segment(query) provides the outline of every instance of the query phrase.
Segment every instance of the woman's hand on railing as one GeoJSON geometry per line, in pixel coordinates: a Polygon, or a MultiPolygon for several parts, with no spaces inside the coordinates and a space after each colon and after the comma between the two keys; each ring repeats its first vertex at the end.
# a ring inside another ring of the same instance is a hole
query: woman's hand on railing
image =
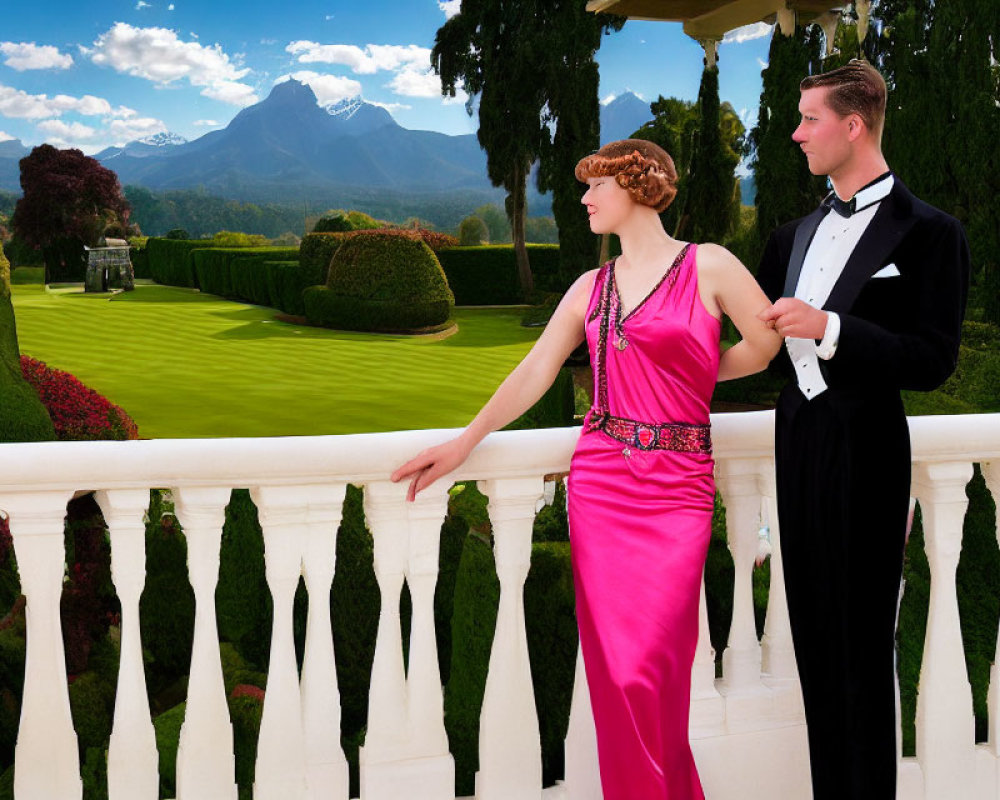
{"type": "Polygon", "coordinates": [[[394,471],[391,476],[392,482],[398,482],[407,478],[411,478],[406,500],[411,503],[415,498],[416,494],[443,476],[455,470],[464,462],[475,445],[465,433],[442,444],[426,449],[394,471]]]}

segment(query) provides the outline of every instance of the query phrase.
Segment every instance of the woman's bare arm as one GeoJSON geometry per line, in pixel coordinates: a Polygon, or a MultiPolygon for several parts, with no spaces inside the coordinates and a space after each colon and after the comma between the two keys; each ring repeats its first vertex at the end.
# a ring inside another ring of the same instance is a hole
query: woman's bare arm
{"type": "Polygon", "coordinates": [[[697,253],[700,294],[711,311],[711,303],[731,319],[740,333],[742,340],[722,353],[718,377],[719,381],[735,379],[764,370],[781,347],[782,338],[757,316],[771,305],[753,277],[740,261],[726,249],[716,245],[707,244],[699,247],[697,253]]]}
{"type": "Polygon", "coordinates": [[[407,499],[413,500],[417,493],[462,464],[472,450],[487,434],[504,426],[528,410],[552,384],[562,364],[583,339],[586,312],[593,286],[596,269],[582,275],[570,288],[558,306],[542,334],[527,355],[507,377],[459,437],[423,451],[392,473],[391,480],[411,479],[407,499]]]}

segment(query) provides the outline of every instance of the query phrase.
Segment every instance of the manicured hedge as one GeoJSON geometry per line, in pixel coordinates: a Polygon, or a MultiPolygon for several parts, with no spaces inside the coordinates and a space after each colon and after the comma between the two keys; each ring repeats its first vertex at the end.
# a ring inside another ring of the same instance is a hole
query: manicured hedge
{"type": "Polygon", "coordinates": [[[148,237],[129,237],[130,250],[129,255],[132,264],[134,277],[137,278],[147,279],[151,278],[147,246],[148,242],[148,237]]]}
{"type": "Polygon", "coordinates": [[[310,323],[339,329],[369,331],[396,331],[425,328],[445,324],[450,317],[454,304],[454,298],[437,258],[417,234],[405,231],[376,231],[348,233],[332,258],[326,287],[310,286],[304,293],[305,314],[310,323]]]}
{"type": "Polygon", "coordinates": [[[298,255],[298,248],[261,247],[257,248],[211,248],[194,251],[191,255],[198,283],[202,291],[228,298],[265,306],[276,306],[270,294],[265,262],[294,260],[298,255]]]}
{"type": "Polygon", "coordinates": [[[153,280],[160,284],[194,288],[199,288],[191,255],[194,250],[208,248],[213,246],[210,240],[169,239],[156,237],[148,240],[146,248],[149,265],[149,273],[153,280]]]}
{"type": "MultiPolygon", "coordinates": [[[[515,304],[523,302],[518,281],[513,244],[469,247],[454,247],[439,251],[438,256],[455,296],[457,305],[492,305],[515,304]]],[[[559,256],[558,245],[528,244],[527,249],[536,290],[561,292],[568,288],[559,278],[559,256]]]]}
{"type": "MultiPolygon", "coordinates": [[[[323,285],[327,282],[329,266],[335,252],[344,241],[354,235],[365,235],[370,232],[366,230],[356,230],[340,232],[313,232],[303,238],[299,252],[299,260],[304,272],[305,285],[323,285]]],[[[404,229],[384,228],[378,230],[381,235],[397,235],[411,238],[415,235],[422,239],[434,253],[439,255],[444,250],[457,246],[459,240],[453,236],[423,229],[404,229]]]]}
{"type": "Polygon", "coordinates": [[[322,232],[308,234],[303,239],[299,249],[299,261],[303,274],[303,278],[309,282],[305,285],[326,285],[328,270],[333,255],[345,238],[345,232],[322,232]]]}
{"type": "Polygon", "coordinates": [[[310,285],[305,271],[298,261],[267,261],[262,263],[265,270],[269,297],[272,306],[288,314],[302,317],[305,313],[303,297],[304,290],[310,285]]]}

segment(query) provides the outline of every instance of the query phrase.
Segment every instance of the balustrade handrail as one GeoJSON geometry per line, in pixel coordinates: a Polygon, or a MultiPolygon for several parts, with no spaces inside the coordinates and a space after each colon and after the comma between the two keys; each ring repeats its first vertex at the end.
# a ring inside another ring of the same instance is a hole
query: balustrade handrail
{"type": "MultiPolygon", "coordinates": [[[[447,507],[446,482],[478,480],[490,499],[501,601],[482,714],[478,798],[538,797],[542,776],[521,596],[529,566],[533,516],[543,495],[542,476],[566,472],[580,429],[570,427],[492,433],[458,470],[410,504],[403,502],[405,488],[388,483],[390,471],[420,451],[458,433],[456,429],[297,437],[22,443],[0,444],[0,514],[9,512],[24,594],[29,598],[28,662],[15,779],[17,800],[81,796],[76,740],[69,711],[59,620],[65,503],[74,493],[95,490],[111,532],[113,577],[122,603],[122,662],[107,769],[112,800],[156,797],[157,757],[143,679],[138,607],[144,580],[143,519],[151,488],[171,489],[188,544],[189,577],[196,596],[195,640],[188,701],[178,754],[178,796],[234,797],[232,736],[224,697],[213,599],[224,513],[232,488],[249,488],[263,528],[268,582],[275,610],[269,678],[258,750],[255,798],[314,800],[318,786],[339,786],[335,798],[346,799],[347,766],[339,746],[339,701],[327,603],[317,603],[300,680],[292,640],[292,607],[301,575],[311,595],[329,596],[345,484],[365,485],[365,516],[375,543],[375,571],[382,596],[367,738],[361,757],[362,796],[369,800],[399,796],[400,787],[417,800],[451,800],[454,770],[445,735],[433,626],[438,536],[447,507]],[[398,607],[404,575],[414,606],[410,670],[403,667],[398,607]]],[[[774,411],[714,414],[712,420],[718,487],[727,511],[728,542],[735,568],[732,623],[718,679],[704,596],[693,676],[692,735],[708,792],[713,798],[803,796],[809,781],[803,721],[784,595],[780,546],[772,554],[769,601],[763,639],[756,634],[751,581],[761,519],[769,520],[772,537],[778,540],[773,457],[774,411]],[[726,778],[738,764],[744,778],[734,788],[726,778]],[[739,794],[750,784],[760,787],[755,795],[739,794]]],[[[949,800],[952,796],[1000,800],[1000,672],[991,670],[989,745],[976,747],[955,583],[972,462],[981,462],[989,491],[1000,497],[1000,414],[910,417],[914,492],[924,512],[925,546],[932,578],[917,718],[917,758],[900,760],[900,799],[949,800]]],[[[599,797],[595,746],[583,671],[578,666],[566,758],[566,782],[547,793],[554,800],[599,797]]]]}
{"type": "MultiPolygon", "coordinates": [[[[221,479],[232,485],[250,485],[263,481],[281,486],[319,479],[342,479],[359,484],[387,478],[387,467],[400,464],[420,451],[458,433],[457,429],[428,430],[321,436],[211,439],[160,439],[119,442],[57,442],[0,444],[0,486],[6,491],[80,490],[93,477],[95,488],[143,488],[181,484],[191,486],[216,484],[221,479]]],[[[579,429],[574,427],[500,432],[489,435],[454,474],[455,481],[566,471],[579,429]]],[[[913,461],[933,462],[954,460],[979,461],[1000,457],[1000,414],[910,417],[913,461]]],[[[716,459],[770,457],[773,446],[773,411],[712,414],[713,443],[716,459]]]]}

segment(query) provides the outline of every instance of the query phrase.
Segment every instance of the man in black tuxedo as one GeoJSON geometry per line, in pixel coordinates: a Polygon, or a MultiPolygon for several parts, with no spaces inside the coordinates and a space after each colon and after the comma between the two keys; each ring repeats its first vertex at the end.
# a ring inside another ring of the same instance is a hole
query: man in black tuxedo
{"type": "Polygon", "coordinates": [[[946,380],[956,365],[968,280],[970,253],[959,221],[917,199],[889,169],[880,146],[886,99],[885,81],[870,64],[857,60],[830,72],[808,77],[801,82],[800,123],[793,136],[805,154],[812,174],[828,175],[834,189],[815,212],[774,231],[763,255],[757,279],[774,304],[760,316],[786,338],[786,355],[794,374],[779,396],[776,413],[776,460],[780,535],[791,626],[806,713],[814,800],[894,800],[896,783],[894,631],[904,549],[910,482],[910,444],[900,389],[932,390],[946,380]]]}

